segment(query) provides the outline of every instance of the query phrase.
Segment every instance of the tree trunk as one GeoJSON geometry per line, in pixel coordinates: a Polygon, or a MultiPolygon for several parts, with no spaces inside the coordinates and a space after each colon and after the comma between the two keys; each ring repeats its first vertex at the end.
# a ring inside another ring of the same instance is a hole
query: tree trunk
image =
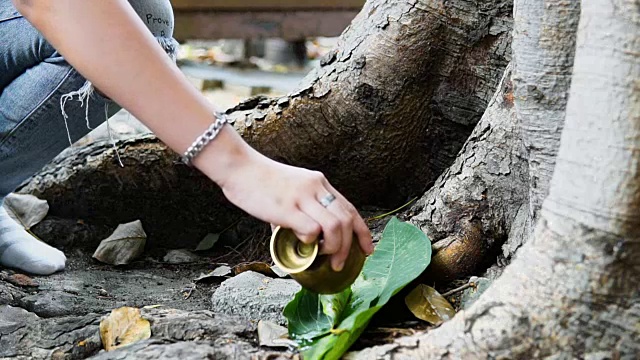
{"type": "Polygon", "coordinates": [[[515,104],[528,157],[530,178],[529,189],[530,214],[534,223],[543,201],[548,194],[550,182],[552,176],[564,121],[574,60],[576,33],[580,10],[580,1],[549,0],[539,1],[514,0],[514,24],[513,39],[515,104]]]}
{"type": "MultiPolygon", "coordinates": [[[[229,111],[243,137],[253,146],[270,157],[292,164],[322,170],[336,187],[358,205],[394,206],[411,196],[423,192],[451,162],[481,116],[510,57],[511,0],[494,0],[480,3],[466,0],[417,2],[409,1],[370,0],[343,35],[337,48],[321,61],[321,66],[308,75],[298,91],[282,99],[259,99],[243,103],[229,111]]],[[[147,137],[118,143],[126,168],[119,168],[107,144],[95,144],[80,150],[73,156],[59,160],[34,178],[23,190],[49,200],[52,215],[110,224],[141,219],[153,243],[170,246],[194,243],[208,232],[218,232],[241,214],[224,200],[219,189],[199,174],[177,163],[177,157],[156,139],[147,137]]]]}
{"type": "Polygon", "coordinates": [[[513,89],[511,81],[511,71],[509,66],[487,110],[461,151],[453,165],[443,173],[434,186],[420,198],[410,212],[419,213],[410,219],[429,235],[434,244],[434,255],[426,274],[430,280],[442,282],[477,273],[495,261],[498,251],[510,232],[512,223],[521,207],[527,200],[528,180],[526,158],[518,129],[513,101],[513,89]]]}
{"type": "Polygon", "coordinates": [[[436,241],[434,259],[427,273],[429,280],[451,280],[465,275],[476,274],[497,259],[500,265],[506,264],[517,250],[529,237],[542,201],[547,194],[563,125],[574,57],[576,32],[579,15],[579,3],[560,1],[535,2],[516,0],[514,7],[514,63],[513,86],[507,81],[508,91],[503,87],[498,89],[497,99],[508,99],[491,105],[451,167],[436,181],[436,185],[424,195],[411,211],[417,214],[411,219],[436,241]],[[529,166],[526,170],[521,167],[522,159],[528,159],[529,166]],[[507,110],[514,102],[516,106],[513,111],[507,110]],[[498,254],[500,245],[503,251],[498,254]]]}
{"type": "Polygon", "coordinates": [[[582,3],[571,89],[561,141],[549,195],[543,205],[533,239],[523,246],[515,259],[502,275],[469,310],[460,312],[454,319],[427,333],[399,340],[392,344],[373,348],[354,354],[355,358],[439,359],[444,358],[542,358],[635,359],[640,352],[640,290],[637,285],[640,278],[640,183],[640,87],[640,43],[638,39],[640,28],[638,1],[617,1],[593,0],[582,3]]]}

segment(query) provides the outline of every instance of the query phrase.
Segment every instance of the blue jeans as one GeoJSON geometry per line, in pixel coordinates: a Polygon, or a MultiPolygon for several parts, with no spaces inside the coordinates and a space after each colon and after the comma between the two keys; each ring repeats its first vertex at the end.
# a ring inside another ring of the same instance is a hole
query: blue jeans
{"type": "MultiPolygon", "coordinates": [[[[90,85],[44,38],[30,23],[17,12],[10,0],[0,0],[0,206],[5,196],[38,171],[58,154],[90,131],[89,126],[96,127],[120,109],[118,105],[96,92],[88,92],[90,85]],[[105,117],[105,107],[110,113],[105,117]]],[[[173,18],[169,0],[130,0],[131,4],[168,54],[175,58],[176,42],[172,39],[173,29],[173,18]]]]}

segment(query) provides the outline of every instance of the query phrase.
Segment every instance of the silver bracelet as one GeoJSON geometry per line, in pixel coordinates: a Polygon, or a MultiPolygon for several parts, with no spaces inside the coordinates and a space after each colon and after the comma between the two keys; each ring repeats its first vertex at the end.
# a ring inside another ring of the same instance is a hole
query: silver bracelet
{"type": "Polygon", "coordinates": [[[194,142],[187,150],[182,157],[182,161],[191,167],[193,159],[218,135],[218,134],[225,124],[229,122],[226,114],[218,112],[214,113],[216,119],[203,134],[198,137],[194,142]]]}

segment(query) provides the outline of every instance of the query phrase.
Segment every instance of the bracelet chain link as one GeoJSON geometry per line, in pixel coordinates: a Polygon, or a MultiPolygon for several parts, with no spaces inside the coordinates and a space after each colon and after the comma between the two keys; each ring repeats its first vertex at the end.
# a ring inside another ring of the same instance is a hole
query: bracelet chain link
{"type": "Polygon", "coordinates": [[[182,162],[190,166],[191,166],[194,158],[213,140],[214,140],[225,124],[229,122],[227,115],[223,113],[219,112],[214,113],[216,119],[208,128],[202,135],[200,135],[186,151],[182,157],[182,162]]]}

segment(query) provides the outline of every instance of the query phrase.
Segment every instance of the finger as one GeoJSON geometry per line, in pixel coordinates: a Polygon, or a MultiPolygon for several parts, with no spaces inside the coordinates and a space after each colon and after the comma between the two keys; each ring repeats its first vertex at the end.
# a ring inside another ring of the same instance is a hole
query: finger
{"type": "Polygon", "coordinates": [[[363,218],[360,215],[354,206],[341,194],[325,179],[324,185],[334,195],[353,216],[353,230],[357,237],[361,249],[367,254],[371,254],[374,249],[371,233],[363,218]]]}
{"type": "Polygon", "coordinates": [[[354,232],[358,239],[359,244],[361,248],[365,253],[369,255],[373,253],[374,247],[370,230],[363,219],[359,216],[354,219],[354,232]]]}
{"type": "Polygon", "coordinates": [[[300,240],[305,243],[313,243],[318,237],[322,230],[320,224],[306,214],[300,209],[295,210],[287,218],[286,223],[283,223],[283,226],[291,229],[300,240]]]}
{"type": "Polygon", "coordinates": [[[323,207],[316,199],[309,199],[301,204],[300,209],[307,215],[321,225],[323,240],[321,251],[324,254],[333,254],[340,250],[342,238],[342,231],[341,224],[338,218],[328,210],[323,207]]]}
{"type": "Polygon", "coordinates": [[[336,271],[341,271],[344,267],[344,265],[349,255],[353,238],[353,215],[347,210],[346,210],[340,200],[336,200],[326,208],[335,214],[340,220],[342,228],[342,239],[339,251],[333,255],[331,260],[332,268],[336,271]]]}

